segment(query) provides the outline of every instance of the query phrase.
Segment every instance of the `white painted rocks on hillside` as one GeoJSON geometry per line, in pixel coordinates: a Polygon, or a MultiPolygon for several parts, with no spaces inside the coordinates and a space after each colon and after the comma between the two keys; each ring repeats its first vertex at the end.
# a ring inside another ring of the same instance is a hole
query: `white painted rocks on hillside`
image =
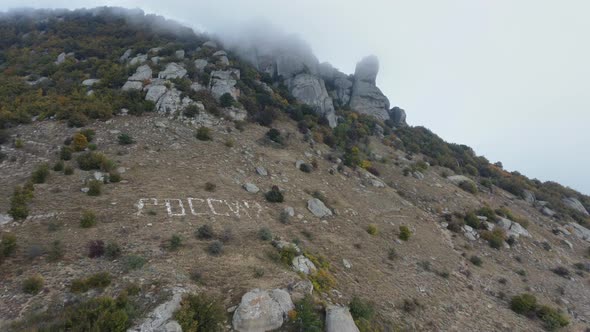
{"type": "Polygon", "coordinates": [[[270,291],[255,289],[245,294],[244,294],[238,307],[235,311],[233,316],[232,323],[234,330],[242,332],[250,332],[269,331],[277,329],[281,327],[288,312],[294,308],[290,295],[285,290],[279,289],[275,289],[270,291]]]}
{"type": "Polygon", "coordinates": [[[254,184],[250,183],[245,183],[243,186],[243,187],[247,192],[251,193],[255,193],[259,192],[259,188],[254,184]]]}
{"type": "Polygon", "coordinates": [[[330,305],[326,310],[326,332],[359,332],[359,330],[355,324],[353,319],[348,308],[339,306],[330,305]]]}
{"type": "Polygon", "coordinates": [[[562,201],[568,206],[573,209],[587,216],[589,216],[590,214],[589,213],[584,206],[579,200],[574,197],[567,197],[569,198],[564,198],[562,201]]]}
{"type": "Polygon", "coordinates": [[[319,218],[327,217],[328,216],[332,216],[332,211],[328,208],[325,205],[322,201],[316,198],[311,198],[313,199],[308,200],[307,208],[313,215],[319,218]]]}
{"type": "Polygon", "coordinates": [[[316,266],[306,257],[302,255],[300,255],[293,258],[292,265],[293,269],[297,272],[300,272],[306,275],[308,275],[316,272],[317,270],[316,266]]]}
{"type": "Polygon", "coordinates": [[[176,63],[172,62],[173,63],[168,63],[164,71],[162,71],[158,74],[158,78],[163,79],[171,79],[180,78],[184,77],[187,73],[187,70],[185,69],[180,65],[176,63]]]}

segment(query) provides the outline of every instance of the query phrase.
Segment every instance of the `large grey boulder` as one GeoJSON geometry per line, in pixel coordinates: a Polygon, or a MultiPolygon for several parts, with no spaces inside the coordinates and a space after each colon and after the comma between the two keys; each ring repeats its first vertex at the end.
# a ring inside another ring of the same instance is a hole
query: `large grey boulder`
{"type": "Polygon", "coordinates": [[[359,62],[357,64],[355,70],[355,80],[369,83],[372,85],[376,85],[376,79],[379,69],[379,61],[377,57],[373,55],[371,55],[364,58],[359,62]]]}
{"type": "Polygon", "coordinates": [[[160,99],[167,91],[168,90],[166,86],[162,85],[155,85],[153,84],[148,87],[147,92],[145,99],[152,102],[157,103],[160,99]]]}
{"type": "Polygon", "coordinates": [[[194,62],[195,68],[197,71],[202,72],[208,64],[208,61],[204,59],[196,59],[194,62]]]}
{"type": "Polygon", "coordinates": [[[316,198],[311,198],[313,199],[308,200],[307,209],[315,216],[321,218],[329,216],[332,216],[332,211],[328,208],[325,205],[322,201],[316,198]]]}
{"type": "Polygon", "coordinates": [[[132,53],[132,49],[127,49],[124,53],[119,59],[120,62],[123,63],[127,61],[131,55],[132,53]]]}
{"type": "Polygon", "coordinates": [[[516,238],[520,237],[521,236],[527,237],[531,237],[530,233],[522,226],[520,224],[505,218],[500,217],[498,222],[497,223],[498,227],[499,227],[505,230],[508,236],[512,236],[516,238]]]}
{"type": "Polygon", "coordinates": [[[179,60],[183,60],[185,56],[185,51],[183,50],[177,50],[175,53],[175,57],[179,60]]]}
{"type": "Polygon", "coordinates": [[[542,214],[546,216],[551,217],[555,216],[557,213],[548,207],[546,206],[542,206],[541,211],[542,214]]]}
{"type": "Polygon", "coordinates": [[[405,110],[402,109],[396,106],[389,110],[389,115],[390,119],[396,127],[403,127],[407,126],[406,119],[406,115],[405,110]]]}
{"type": "Polygon", "coordinates": [[[127,79],[130,81],[143,81],[148,80],[152,78],[152,70],[149,65],[142,65],[137,68],[135,73],[127,79]]]}
{"type": "Polygon", "coordinates": [[[590,230],[572,221],[569,225],[573,231],[574,234],[581,239],[585,240],[589,242],[590,242],[590,230]]]}
{"type": "Polygon", "coordinates": [[[302,255],[301,255],[294,257],[292,261],[292,265],[293,269],[297,272],[300,272],[306,275],[308,275],[316,272],[318,270],[317,269],[313,262],[306,257],[302,255]]]}
{"type": "Polygon", "coordinates": [[[65,63],[66,57],[66,53],[63,52],[59,54],[55,62],[55,64],[57,64],[58,65],[63,63],[64,61],[65,63]]]}
{"type": "Polygon", "coordinates": [[[337,125],[335,112],[332,100],[328,94],[323,80],[316,76],[310,74],[302,73],[290,79],[286,80],[286,84],[294,97],[300,102],[313,107],[317,113],[326,117],[331,127],[335,127],[337,125]]]}
{"type": "Polygon", "coordinates": [[[180,303],[185,290],[181,289],[174,289],[172,299],[159,305],[151,312],[144,319],[141,323],[134,327],[126,331],[131,332],[150,332],[161,331],[172,332],[177,327],[178,323],[172,319],[175,311],[180,307],[180,303]]]}
{"type": "Polygon", "coordinates": [[[288,312],[294,308],[290,295],[285,290],[279,289],[275,289],[270,291],[255,289],[244,294],[238,307],[234,312],[232,323],[234,330],[242,332],[252,332],[269,331],[277,329],[281,327],[288,312]]]}
{"type": "Polygon", "coordinates": [[[335,78],[333,82],[334,90],[332,96],[335,102],[341,106],[348,105],[352,94],[353,83],[348,76],[342,73],[338,73],[335,78]]]}
{"type": "Polygon", "coordinates": [[[356,80],[354,84],[350,101],[350,108],[358,113],[372,116],[380,120],[384,121],[389,119],[389,115],[388,110],[390,105],[387,97],[383,94],[379,88],[372,84],[365,81],[356,80]]]}
{"type": "Polygon", "coordinates": [[[237,82],[240,78],[240,71],[237,69],[230,69],[228,70],[214,71],[211,73],[210,86],[211,92],[216,98],[220,98],[223,94],[227,93],[231,94],[234,99],[238,98],[240,94],[239,90],[236,86],[237,82]]]}
{"type": "Polygon", "coordinates": [[[358,326],[356,326],[348,308],[340,306],[331,305],[326,308],[326,332],[359,332],[358,326]]]}
{"type": "Polygon", "coordinates": [[[129,61],[129,65],[133,66],[135,65],[142,64],[146,62],[148,58],[148,55],[146,54],[139,54],[137,55],[129,61]]]}
{"type": "Polygon", "coordinates": [[[90,87],[100,82],[100,79],[87,79],[82,82],[82,84],[83,86],[90,87]]]}
{"type": "Polygon", "coordinates": [[[182,111],[191,105],[196,104],[195,102],[188,97],[181,98],[182,93],[178,90],[174,88],[167,90],[160,98],[156,104],[156,109],[159,113],[173,115],[178,113],[182,111]]]}
{"type": "Polygon", "coordinates": [[[587,216],[589,216],[590,215],[586,209],[580,201],[574,197],[568,197],[563,199],[562,198],[563,204],[564,203],[569,207],[587,216]]]}
{"type": "Polygon", "coordinates": [[[142,90],[143,86],[143,83],[139,81],[128,81],[123,85],[122,89],[123,91],[138,90],[142,90]]]}
{"type": "Polygon", "coordinates": [[[158,78],[163,79],[171,79],[180,78],[184,77],[187,73],[187,70],[185,69],[180,65],[176,63],[172,62],[173,63],[168,63],[164,71],[162,71],[158,74],[158,78]]]}
{"type": "Polygon", "coordinates": [[[285,53],[277,56],[276,61],[276,69],[277,75],[285,79],[290,78],[302,73],[307,72],[311,74],[318,74],[318,63],[315,57],[311,58],[307,55],[294,53],[285,53]]]}
{"type": "Polygon", "coordinates": [[[526,190],[523,190],[523,197],[526,202],[532,205],[534,205],[536,200],[534,193],[532,191],[528,190],[524,189],[526,190]]]}

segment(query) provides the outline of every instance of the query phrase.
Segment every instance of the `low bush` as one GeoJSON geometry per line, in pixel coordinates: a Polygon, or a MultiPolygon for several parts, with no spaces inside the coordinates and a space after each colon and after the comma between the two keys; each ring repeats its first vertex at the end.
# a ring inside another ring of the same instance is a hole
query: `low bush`
{"type": "Polygon", "coordinates": [[[60,260],[64,255],[64,247],[60,240],[57,240],[53,241],[48,252],[47,260],[50,262],[55,262],[60,260]]]}
{"type": "Polygon", "coordinates": [[[50,330],[85,331],[126,331],[131,326],[135,311],[133,306],[129,301],[126,293],[124,292],[115,299],[108,297],[100,297],[94,298],[71,307],[67,307],[60,322],[56,324],[55,328],[50,330]]]}
{"type": "Polygon", "coordinates": [[[302,172],[309,173],[311,173],[313,169],[314,168],[310,165],[305,163],[302,163],[299,168],[302,172]]]}
{"type": "Polygon", "coordinates": [[[281,212],[279,216],[279,221],[283,224],[289,224],[291,216],[290,215],[287,211],[281,211],[281,212]]]}
{"type": "Polygon", "coordinates": [[[69,166],[65,166],[64,171],[64,175],[70,175],[74,174],[74,168],[68,165],[69,166]]]}
{"type": "Polygon", "coordinates": [[[510,307],[515,313],[532,318],[537,317],[544,323],[545,328],[552,331],[568,325],[570,320],[559,310],[545,305],[538,305],[536,297],[533,295],[524,293],[511,298],[510,307]]]}
{"type": "Polygon", "coordinates": [[[92,142],[93,141],[96,134],[96,133],[93,129],[87,128],[88,129],[83,129],[79,131],[79,133],[85,136],[88,142],[92,142]]]}
{"type": "Polygon", "coordinates": [[[96,225],[97,222],[95,213],[93,211],[87,210],[86,212],[85,210],[80,220],[80,227],[85,228],[90,228],[96,225]]]}
{"type": "Polygon", "coordinates": [[[98,170],[109,171],[115,166],[106,156],[101,153],[90,151],[82,154],[78,156],[76,160],[80,169],[87,171],[92,170],[98,170]]]}
{"type": "Polygon", "coordinates": [[[489,246],[495,249],[501,249],[505,240],[506,240],[506,232],[502,229],[497,227],[490,231],[483,231],[481,234],[482,239],[488,241],[489,246]]]}
{"type": "Polygon", "coordinates": [[[221,255],[223,251],[223,243],[220,241],[216,241],[218,240],[214,241],[208,246],[208,250],[209,254],[214,255],[214,256],[221,255]]]}
{"type": "Polygon", "coordinates": [[[283,202],[284,201],[284,197],[277,186],[273,186],[272,189],[265,194],[265,197],[268,202],[277,203],[283,202]]]}
{"type": "Polygon", "coordinates": [[[26,219],[29,213],[28,205],[29,201],[33,198],[33,192],[30,186],[21,187],[17,186],[14,190],[10,203],[10,208],[8,212],[15,220],[21,220],[26,219]]]}
{"type": "Polygon", "coordinates": [[[403,225],[398,227],[400,232],[399,235],[399,239],[404,241],[408,241],[411,235],[411,232],[408,226],[403,225]]]}
{"type": "Polygon", "coordinates": [[[226,321],[226,310],[221,300],[215,297],[202,293],[200,294],[191,294],[184,296],[180,303],[179,309],[174,312],[174,318],[182,328],[182,331],[209,331],[213,332],[225,330],[224,326],[226,321]]]}
{"type": "Polygon", "coordinates": [[[285,141],[285,140],[280,131],[274,128],[271,128],[265,135],[269,140],[278,144],[283,145],[285,141]]]}
{"type": "Polygon", "coordinates": [[[4,233],[1,238],[0,247],[3,256],[6,257],[12,256],[16,251],[17,245],[17,239],[15,235],[11,233],[4,233]]]}
{"type": "Polygon", "coordinates": [[[121,181],[121,175],[119,173],[111,171],[108,176],[108,181],[112,183],[117,183],[121,181]]]}
{"type": "Polygon", "coordinates": [[[287,245],[280,249],[279,254],[279,260],[286,265],[290,266],[291,265],[293,260],[298,254],[298,253],[295,247],[291,245],[287,245]]]}
{"type": "Polygon", "coordinates": [[[65,165],[63,160],[59,160],[59,161],[55,163],[53,167],[53,171],[58,172],[64,171],[63,170],[65,165]]]}
{"type": "Polygon", "coordinates": [[[29,261],[31,261],[45,254],[46,252],[45,248],[37,244],[33,244],[28,247],[26,252],[26,256],[29,261]]]}
{"type": "Polygon", "coordinates": [[[358,297],[359,296],[354,296],[351,300],[349,304],[350,313],[355,321],[364,320],[370,322],[374,315],[374,308],[373,304],[358,297]]]}
{"type": "Polygon", "coordinates": [[[204,189],[209,192],[214,192],[216,190],[216,186],[215,184],[210,182],[206,182],[204,186],[204,189]]]}
{"type": "Polygon", "coordinates": [[[397,253],[395,249],[395,247],[394,249],[393,247],[388,250],[388,259],[391,260],[395,260],[397,257],[397,253]]]}
{"type": "Polygon", "coordinates": [[[88,242],[88,257],[91,258],[97,258],[103,256],[105,252],[104,242],[101,240],[93,240],[88,242]]]}
{"type": "Polygon", "coordinates": [[[71,160],[73,150],[71,147],[67,146],[62,146],[60,150],[60,159],[63,160],[71,160]]]}
{"type": "Polygon", "coordinates": [[[202,226],[201,226],[196,230],[195,235],[200,239],[210,239],[214,237],[215,236],[214,231],[211,225],[207,224],[206,224],[202,226]]]}
{"type": "Polygon", "coordinates": [[[81,133],[75,133],[72,138],[72,147],[74,151],[78,152],[83,151],[88,147],[88,142],[89,144],[87,137],[81,133]]]}
{"type": "Polygon", "coordinates": [[[544,305],[539,307],[536,313],[537,317],[542,321],[547,329],[551,331],[567,326],[569,324],[569,320],[566,315],[563,314],[560,310],[544,305]]]}
{"type": "Polygon", "coordinates": [[[470,262],[476,266],[482,266],[483,262],[481,258],[479,256],[473,255],[469,258],[470,262]]]}
{"type": "Polygon", "coordinates": [[[229,93],[225,93],[219,98],[220,106],[225,108],[233,106],[235,102],[235,100],[231,94],[229,93]]]}
{"type": "Polygon", "coordinates": [[[195,136],[198,140],[204,141],[208,141],[212,140],[211,131],[211,129],[203,126],[201,127],[199,127],[195,136]]]}
{"type": "Polygon", "coordinates": [[[422,307],[421,303],[415,298],[411,298],[413,299],[404,299],[403,302],[402,306],[404,311],[408,313],[412,313],[414,312],[418,309],[422,307]]]}
{"type": "Polygon", "coordinates": [[[88,189],[89,189],[87,193],[88,196],[100,196],[102,189],[103,182],[102,182],[98,180],[90,180],[88,184],[88,189]]]}
{"type": "Polygon", "coordinates": [[[315,272],[308,276],[315,290],[320,293],[327,292],[333,288],[336,284],[336,280],[332,274],[330,273],[328,269],[324,268],[320,268],[315,272]]]}
{"type": "Polygon", "coordinates": [[[127,133],[123,133],[119,135],[118,134],[117,140],[118,138],[118,143],[121,145],[130,145],[134,143],[134,139],[128,134],[127,133]]]}
{"type": "Polygon", "coordinates": [[[119,245],[115,242],[111,241],[105,246],[105,257],[108,259],[113,260],[119,257],[120,257],[122,251],[119,245]]]}
{"type": "Polygon", "coordinates": [[[366,229],[367,233],[371,235],[377,235],[378,233],[378,229],[376,225],[374,224],[369,224],[366,229]]]}
{"type": "Polygon", "coordinates": [[[47,178],[50,174],[49,169],[49,165],[46,163],[42,163],[34,170],[32,174],[31,179],[33,183],[38,184],[45,183],[47,178]]]}
{"type": "Polygon", "coordinates": [[[128,271],[140,269],[145,265],[146,261],[146,259],[140,256],[134,255],[129,255],[128,257],[127,255],[123,261],[125,270],[128,271]]]}
{"type": "Polygon", "coordinates": [[[179,235],[175,234],[171,236],[171,238],[167,241],[167,245],[166,248],[171,251],[175,251],[179,250],[182,245],[182,239],[179,235]]]}
{"type": "Polygon", "coordinates": [[[571,274],[569,270],[566,267],[560,266],[557,267],[551,270],[554,273],[564,278],[569,278],[571,274]]]}
{"type": "Polygon", "coordinates": [[[29,277],[23,281],[22,288],[23,292],[27,294],[35,295],[39,293],[42,289],[44,284],[44,279],[39,275],[36,275],[29,277]]]}
{"type": "Polygon", "coordinates": [[[463,181],[459,183],[459,187],[465,191],[472,194],[476,194],[478,191],[477,187],[473,182],[469,181],[463,181]]]}
{"type": "Polygon", "coordinates": [[[107,272],[100,272],[89,276],[85,278],[74,279],[70,286],[70,291],[77,293],[82,293],[86,292],[91,289],[101,289],[106,287],[111,284],[111,275],[107,272]]]}
{"type": "Polygon", "coordinates": [[[260,228],[258,232],[258,237],[263,241],[268,241],[272,240],[272,233],[270,229],[266,227],[262,227],[264,228],[260,228]]]}
{"type": "Polygon", "coordinates": [[[289,316],[293,321],[297,331],[316,332],[323,332],[323,321],[319,313],[316,312],[314,303],[311,295],[306,295],[304,298],[295,304],[295,309],[294,314],[290,314],[289,316]]]}

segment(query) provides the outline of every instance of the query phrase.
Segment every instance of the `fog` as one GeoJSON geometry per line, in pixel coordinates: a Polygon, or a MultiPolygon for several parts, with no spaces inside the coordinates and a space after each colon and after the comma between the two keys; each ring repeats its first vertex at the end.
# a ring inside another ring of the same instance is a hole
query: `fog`
{"type": "Polygon", "coordinates": [[[590,161],[590,133],[586,128],[590,118],[590,44],[586,42],[590,29],[590,22],[587,18],[590,6],[588,1],[510,0],[385,1],[368,0],[361,3],[329,0],[274,1],[270,0],[165,1],[146,0],[142,1],[124,0],[116,1],[2,0],[0,10],[17,7],[49,8],[74,8],[107,5],[141,9],[177,20],[198,30],[226,36],[235,36],[251,29],[253,20],[265,22],[258,32],[278,41],[284,33],[295,33],[307,42],[321,62],[327,61],[346,73],[354,72],[355,63],[367,54],[377,54],[381,63],[377,84],[394,105],[405,108],[409,124],[426,126],[448,141],[469,145],[493,162],[501,160],[507,170],[517,170],[532,178],[556,181],[590,194],[590,177],[586,175],[586,166],[590,161]]]}

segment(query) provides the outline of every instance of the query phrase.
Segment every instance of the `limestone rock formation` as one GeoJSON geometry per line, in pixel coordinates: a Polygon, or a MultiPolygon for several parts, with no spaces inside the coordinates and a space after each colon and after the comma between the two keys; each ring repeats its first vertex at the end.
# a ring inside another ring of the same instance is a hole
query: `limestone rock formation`
{"type": "Polygon", "coordinates": [[[162,71],[158,74],[158,78],[165,79],[171,79],[180,78],[184,77],[187,73],[187,70],[177,63],[171,62],[172,63],[168,63],[164,71],[162,71]]]}
{"type": "Polygon", "coordinates": [[[306,275],[312,274],[313,273],[317,271],[317,269],[313,262],[306,257],[302,255],[300,255],[293,258],[292,265],[293,269],[297,272],[300,272],[306,275]]]}
{"type": "Polygon", "coordinates": [[[587,216],[590,216],[590,215],[584,206],[579,200],[574,197],[567,197],[562,200],[567,206],[587,216]]]}
{"type": "Polygon", "coordinates": [[[148,80],[152,78],[152,71],[149,65],[142,65],[137,68],[135,73],[127,79],[130,81],[143,81],[148,80]]]}
{"type": "Polygon", "coordinates": [[[281,289],[275,289],[270,291],[255,289],[245,294],[244,294],[238,307],[235,311],[233,316],[232,323],[234,330],[242,332],[249,332],[270,331],[281,327],[287,313],[294,308],[289,293],[281,289]]]}
{"type": "Polygon", "coordinates": [[[320,115],[324,115],[327,119],[331,127],[336,127],[336,116],[332,100],[328,94],[323,80],[314,75],[302,73],[290,79],[286,80],[287,86],[295,98],[299,101],[315,108],[320,115]]]}
{"type": "Polygon", "coordinates": [[[389,119],[389,101],[387,98],[375,84],[377,74],[379,67],[378,59],[374,56],[369,56],[364,58],[357,64],[355,72],[355,78],[350,101],[350,105],[351,109],[361,114],[371,115],[383,121],[389,119]]]}
{"type": "Polygon", "coordinates": [[[328,208],[325,205],[322,201],[316,198],[311,198],[313,199],[308,200],[307,209],[315,216],[321,218],[332,215],[332,211],[328,208]]]}
{"type": "Polygon", "coordinates": [[[326,310],[326,332],[359,332],[359,330],[354,322],[352,317],[348,308],[346,307],[331,305],[326,310]]]}
{"type": "Polygon", "coordinates": [[[240,71],[237,69],[230,69],[226,70],[214,71],[211,73],[210,86],[211,93],[217,98],[220,98],[223,94],[227,93],[231,94],[234,99],[238,98],[240,94],[239,90],[236,86],[237,82],[240,78],[240,71]]]}
{"type": "Polygon", "coordinates": [[[141,90],[143,87],[143,83],[139,81],[128,81],[123,85],[122,90],[124,91],[137,90],[141,90]]]}

